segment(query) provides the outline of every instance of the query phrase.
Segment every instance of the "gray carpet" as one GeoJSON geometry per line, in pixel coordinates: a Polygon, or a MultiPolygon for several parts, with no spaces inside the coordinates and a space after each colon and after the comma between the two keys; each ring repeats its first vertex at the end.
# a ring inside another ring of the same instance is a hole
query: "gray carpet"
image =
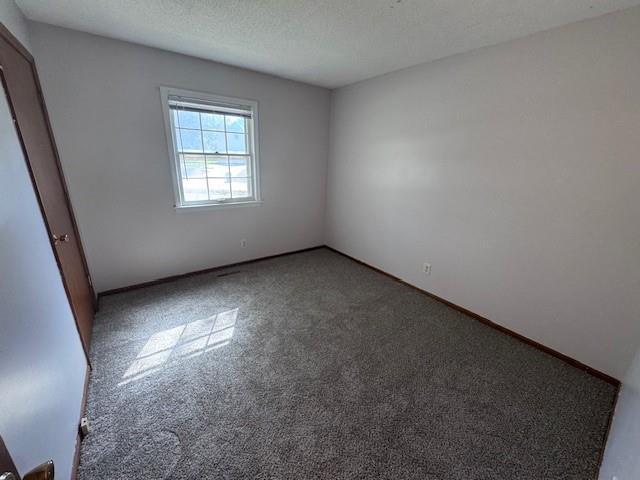
{"type": "Polygon", "coordinates": [[[427,479],[536,479],[595,479],[615,392],[612,386],[471,319],[410,288],[328,250],[321,249],[250,264],[103,298],[97,315],[91,356],[94,368],[89,389],[88,413],[93,429],[82,445],[80,479],[427,479]]]}

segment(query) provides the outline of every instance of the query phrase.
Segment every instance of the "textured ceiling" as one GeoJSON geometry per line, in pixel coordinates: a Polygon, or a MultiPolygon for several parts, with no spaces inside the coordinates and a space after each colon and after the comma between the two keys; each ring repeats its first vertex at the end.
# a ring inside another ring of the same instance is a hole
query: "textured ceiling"
{"type": "Polygon", "coordinates": [[[17,0],[18,5],[30,19],[261,71],[326,87],[337,87],[406,67],[523,36],[532,33],[640,4],[640,0],[17,0]]]}

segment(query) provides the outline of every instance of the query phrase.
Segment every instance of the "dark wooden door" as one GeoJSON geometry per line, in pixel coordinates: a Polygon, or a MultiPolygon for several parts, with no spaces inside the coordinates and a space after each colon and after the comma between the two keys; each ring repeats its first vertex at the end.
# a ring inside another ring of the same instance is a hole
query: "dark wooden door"
{"type": "Polygon", "coordinates": [[[85,259],[83,250],[68,195],[33,59],[20,43],[0,23],[0,63],[2,79],[12,113],[24,151],[30,173],[57,262],[83,344],[86,353],[88,353],[95,309],[95,297],[85,259]]]}
{"type": "Polygon", "coordinates": [[[0,437],[0,476],[5,473],[13,473],[19,480],[19,476],[15,465],[8,450],[7,449],[1,436],[0,437]]]}

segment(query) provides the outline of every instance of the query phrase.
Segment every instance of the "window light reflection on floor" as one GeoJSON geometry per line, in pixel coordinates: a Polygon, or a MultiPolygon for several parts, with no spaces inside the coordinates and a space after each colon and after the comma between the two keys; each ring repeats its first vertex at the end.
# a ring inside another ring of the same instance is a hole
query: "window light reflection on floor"
{"type": "Polygon", "coordinates": [[[185,324],[155,333],[149,339],[122,377],[123,381],[118,384],[122,385],[137,380],[160,370],[170,363],[180,359],[190,358],[227,345],[233,336],[238,310],[237,308],[219,313],[210,317],[185,324]]]}

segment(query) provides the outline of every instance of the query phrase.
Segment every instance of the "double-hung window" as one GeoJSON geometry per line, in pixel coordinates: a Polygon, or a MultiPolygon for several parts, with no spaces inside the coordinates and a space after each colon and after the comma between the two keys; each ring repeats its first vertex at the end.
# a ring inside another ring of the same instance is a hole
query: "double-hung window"
{"type": "Polygon", "coordinates": [[[259,193],[257,145],[257,103],[253,101],[191,92],[162,87],[161,91],[168,138],[174,184],[176,207],[195,207],[202,206],[259,203],[259,193]]]}

